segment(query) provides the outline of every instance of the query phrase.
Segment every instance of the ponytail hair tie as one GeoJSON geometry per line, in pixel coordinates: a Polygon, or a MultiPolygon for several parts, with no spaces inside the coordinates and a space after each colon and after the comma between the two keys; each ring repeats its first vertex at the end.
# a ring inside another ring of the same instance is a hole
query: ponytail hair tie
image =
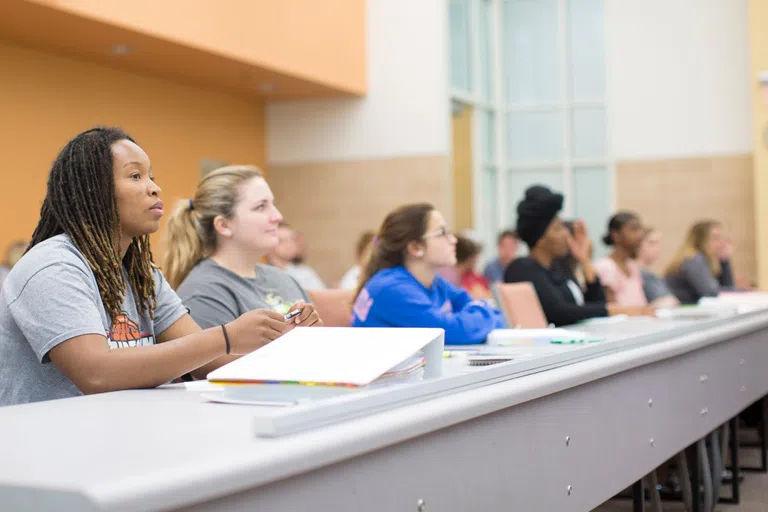
{"type": "Polygon", "coordinates": [[[193,199],[189,199],[189,209],[190,211],[194,211],[194,204],[193,199]]]}
{"type": "Polygon", "coordinates": [[[374,236],[372,240],[373,245],[378,246],[379,244],[379,238],[376,236],[374,236]]]}

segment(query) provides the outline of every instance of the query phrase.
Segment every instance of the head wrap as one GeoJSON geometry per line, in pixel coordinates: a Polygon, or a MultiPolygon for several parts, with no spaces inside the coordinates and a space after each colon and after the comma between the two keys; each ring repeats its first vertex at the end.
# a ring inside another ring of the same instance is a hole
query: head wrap
{"type": "Polygon", "coordinates": [[[518,215],[517,232],[520,238],[531,248],[540,240],[555,217],[562,208],[563,202],[563,195],[552,191],[543,185],[533,185],[526,190],[524,199],[518,204],[517,211],[518,215]]]}

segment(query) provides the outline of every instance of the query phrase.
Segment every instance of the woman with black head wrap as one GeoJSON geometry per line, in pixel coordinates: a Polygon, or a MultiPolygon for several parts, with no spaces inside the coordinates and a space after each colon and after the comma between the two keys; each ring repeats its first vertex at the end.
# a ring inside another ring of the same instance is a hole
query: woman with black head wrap
{"type": "Polygon", "coordinates": [[[505,273],[505,282],[532,282],[548,321],[558,326],[572,324],[586,319],[617,314],[653,314],[649,308],[621,308],[606,304],[602,287],[591,263],[591,245],[583,222],[574,223],[574,235],[570,234],[558,215],[562,208],[563,196],[538,184],[527,189],[524,198],[518,205],[518,218],[517,231],[519,236],[530,248],[530,256],[517,259],[510,264],[505,273]],[[569,272],[565,272],[552,263],[570,254],[581,265],[586,283],[586,291],[582,291],[569,272]]]}

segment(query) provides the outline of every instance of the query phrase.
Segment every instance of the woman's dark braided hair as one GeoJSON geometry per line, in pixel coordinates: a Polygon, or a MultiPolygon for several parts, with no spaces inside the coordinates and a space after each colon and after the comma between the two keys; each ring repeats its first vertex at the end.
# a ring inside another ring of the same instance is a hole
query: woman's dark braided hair
{"type": "Polygon", "coordinates": [[[56,158],[49,175],[47,193],[41,208],[40,220],[32,236],[29,248],[62,233],[66,233],[88,262],[95,276],[103,303],[113,323],[122,312],[122,305],[126,292],[126,281],[121,268],[124,264],[133,291],[137,310],[143,313],[148,312],[153,319],[157,302],[154,288],[153,263],[148,236],[134,237],[122,261],[120,257],[120,227],[114,180],[112,144],[121,140],[135,141],[119,128],[97,127],[81,133],[67,143],[56,158]]]}

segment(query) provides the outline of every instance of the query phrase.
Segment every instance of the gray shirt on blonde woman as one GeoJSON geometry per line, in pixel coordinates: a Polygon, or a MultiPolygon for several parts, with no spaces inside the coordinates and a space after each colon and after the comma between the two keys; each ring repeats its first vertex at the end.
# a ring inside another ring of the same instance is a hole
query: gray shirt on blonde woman
{"type": "Polygon", "coordinates": [[[159,270],[153,272],[157,304],[153,320],[148,313],[137,311],[133,291],[129,284],[122,305],[122,312],[113,323],[105,309],[94,274],[89,264],[67,235],[61,234],[40,243],[30,250],[11,270],[0,292],[0,406],[78,396],[83,393],[50,360],[48,353],[56,346],[78,336],[90,334],[104,336],[111,350],[156,344],[156,337],[186,314],[186,310],[159,270]]]}
{"type": "Polygon", "coordinates": [[[265,265],[256,265],[256,278],[245,278],[219,265],[211,259],[204,259],[193,268],[178,288],[178,293],[193,319],[204,329],[227,323],[252,310],[259,309],[268,309],[283,314],[287,313],[291,306],[300,300],[309,301],[307,294],[295,279],[276,267],[265,265]]]}
{"type": "Polygon", "coordinates": [[[720,261],[721,271],[720,277],[714,275],[704,255],[700,252],[693,257],[683,262],[677,272],[666,277],[666,282],[670,290],[682,304],[695,304],[703,297],[716,297],[721,290],[733,289],[733,279],[730,261],[720,261]]]}

